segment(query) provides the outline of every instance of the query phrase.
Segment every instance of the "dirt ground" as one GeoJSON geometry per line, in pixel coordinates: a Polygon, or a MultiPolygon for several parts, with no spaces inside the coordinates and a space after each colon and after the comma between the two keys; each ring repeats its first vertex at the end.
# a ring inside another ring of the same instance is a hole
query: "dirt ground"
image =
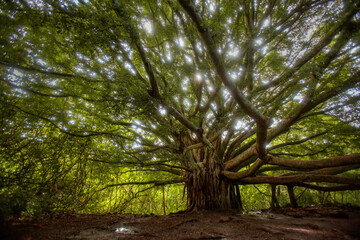
{"type": "Polygon", "coordinates": [[[284,208],[273,211],[204,211],[188,213],[181,213],[164,216],[146,215],[93,215],[79,216],[65,215],[34,220],[18,219],[12,219],[5,222],[0,229],[0,239],[34,240],[41,239],[93,240],[98,239],[163,239],[239,239],[360,239],[360,211],[330,207],[309,207],[297,209],[284,208]]]}

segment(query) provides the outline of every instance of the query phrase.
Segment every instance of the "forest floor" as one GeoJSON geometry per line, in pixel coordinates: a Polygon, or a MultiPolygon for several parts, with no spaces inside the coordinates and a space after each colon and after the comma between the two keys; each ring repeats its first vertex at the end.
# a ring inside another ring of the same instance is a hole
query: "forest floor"
{"type": "Polygon", "coordinates": [[[165,216],[147,215],[87,215],[83,216],[65,215],[42,218],[37,220],[21,219],[10,219],[3,223],[0,229],[0,239],[36,240],[49,239],[85,240],[120,239],[203,239],[329,239],[360,239],[360,210],[331,207],[306,207],[302,208],[283,208],[271,211],[205,211],[173,214],[165,216]]]}

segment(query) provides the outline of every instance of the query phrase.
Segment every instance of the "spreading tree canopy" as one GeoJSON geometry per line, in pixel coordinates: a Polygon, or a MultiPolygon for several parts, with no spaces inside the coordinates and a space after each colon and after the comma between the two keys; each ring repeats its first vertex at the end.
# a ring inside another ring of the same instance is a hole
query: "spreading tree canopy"
{"type": "Polygon", "coordinates": [[[68,187],[72,195],[83,193],[97,184],[102,189],[131,184],[153,186],[181,183],[185,186],[188,209],[239,208],[241,204],[239,185],[257,184],[284,185],[288,187],[292,204],[296,205],[293,188],[298,186],[323,191],[354,190],[360,189],[360,181],[357,174],[360,167],[360,6],[356,0],[269,0],[265,1],[229,0],[131,0],[23,0],[7,1],[0,2],[0,43],[1,169],[1,187],[25,184],[36,184],[35,195],[68,187]],[[111,179],[107,182],[75,185],[74,178],[87,179],[94,169],[85,166],[95,162],[105,169],[101,174],[116,176],[112,166],[119,166],[134,174],[134,179],[111,179]],[[146,178],[138,177],[146,173],[146,178]]]}

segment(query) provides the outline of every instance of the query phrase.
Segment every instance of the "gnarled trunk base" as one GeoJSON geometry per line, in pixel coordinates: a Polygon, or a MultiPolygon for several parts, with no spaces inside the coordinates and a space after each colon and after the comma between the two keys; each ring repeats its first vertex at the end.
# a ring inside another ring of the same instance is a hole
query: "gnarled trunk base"
{"type": "Polygon", "coordinates": [[[188,175],[188,180],[186,184],[188,207],[188,211],[197,210],[204,210],[227,209],[242,209],[242,204],[240,195],[240,191],[238,185],[233,184],[229,182],[224,179],[219,175],[219,171],[204,168],[200,168],[195,170],[195,171],[188,175]]]}

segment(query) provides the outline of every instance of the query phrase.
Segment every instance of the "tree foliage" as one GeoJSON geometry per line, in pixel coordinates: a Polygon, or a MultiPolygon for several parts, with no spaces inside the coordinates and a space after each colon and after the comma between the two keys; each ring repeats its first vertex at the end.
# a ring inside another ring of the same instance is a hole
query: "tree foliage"
{"type": "MultiPolygon", "coordinates": [[[[156,196],[165,196],[164,185],[185,185],[188,209],[240,208],[246,195],[241,185],[249,185],[268,184],[274,192],[278,184],[287,186],[291,202],[296,205],[292,198],[293,187],[326,191],[359,190],[358,169],[360,165],[359,142],[360,42],[359,4],[352,0],[256,1],[207,0],[203,1],[182,0],[130,1],[115,0],[99,1],[73,0],[2,1],[0,5],[1,31],[0,81],[1,91],[1,192],[9,194],[26,191],[32,198],[41,197],[50,209],[61,209],[60,202],[76,202],[78,208],[97,208],[109,200],[114,208],[122,209],[131,200],[146,195],[146,191],[155,187],[156,196]]],[[[183,194],[176,188],[166,188],[168,194],[183,194]]],[[[181,204],[174,199],[174,209],[181,204]]],[[[160,198],[154,201],[166,201],[160,198]]]]}

